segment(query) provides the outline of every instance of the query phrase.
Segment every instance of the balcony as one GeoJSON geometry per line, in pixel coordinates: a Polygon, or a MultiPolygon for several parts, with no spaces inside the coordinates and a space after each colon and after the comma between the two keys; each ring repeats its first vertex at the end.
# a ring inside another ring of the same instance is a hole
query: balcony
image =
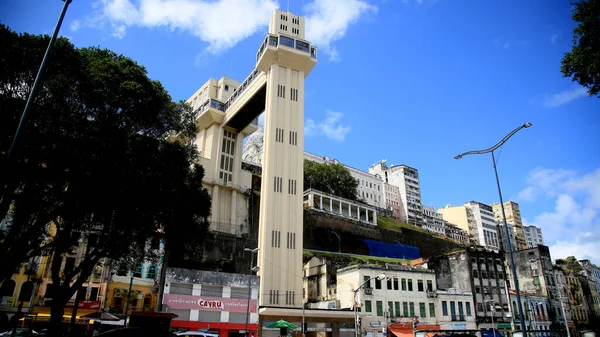
{"type": "Polygon", "coordinates": [[[367,295],[373,295],[373,289],[371,288],[364,288],[364,294],[367,295]]]}
{"type": "Polygon", "coordinates": [[[267,72],[271,65],[275,63],[295,69],[302,70],[305,76],[310,72],[316,63],[318,55],[317,48],[313,47],[309,42],[284,35],[273,35],[269,34],[264,40],[256,55],[257,69],[267,72]],[[291,54],[289,51],[293,51],[291,54]]]}
{"type": "Polygon", "coordinates": [[[217,100],[213,99],[209,99],[194,111],[194,118],[199,129],[203,129],[209,126],[214,123],[222,123],[225,110],[225,104],[217,100]]]}

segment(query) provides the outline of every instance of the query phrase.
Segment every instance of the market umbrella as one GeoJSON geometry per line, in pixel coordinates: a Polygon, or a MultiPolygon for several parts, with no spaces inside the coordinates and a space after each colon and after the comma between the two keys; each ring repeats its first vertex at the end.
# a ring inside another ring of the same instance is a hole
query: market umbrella
{"type": "Polygon", "coordinates": [[[269,328],[286,328],[291,329],[293,330],[297,328],[297,326],[291,323],[284,320],[280,320],[266,327],[269,328]]]}
{"type": "Polygon", "coordinates": [[[120,318],[109,313],[105,312],[96,311],[82,316],[79,318],[86,319],[96,319],[104,321],[117,321],[121,320],[120,318]]]}

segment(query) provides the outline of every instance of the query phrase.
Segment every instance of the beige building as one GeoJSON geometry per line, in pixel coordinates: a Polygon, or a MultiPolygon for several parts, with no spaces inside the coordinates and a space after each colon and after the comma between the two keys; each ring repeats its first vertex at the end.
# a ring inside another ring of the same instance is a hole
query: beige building
{"type": "MultiPolygon", "coordinates": [[[[529,248],[533,248],[527,246],[527,244],[524,231],[520,212],[519,205],[512,201],[507,201],[503,203],[506,215],[506,222],[512,225],[512,229],[514,234],[514,241],[516,246],[512,248],[515,250],[521,250],[529,248]]],[[[494,217],[497,223],[503,223],[502,212],[502,206],[498,203],[491,206],[493,207],[494,217]]]]}
{"type": "Polygon", "coordinates": [[[441,214],[445,220],[468,232],[472,243],[483,246],[489,249],[496,251],[500,251],[500,238],[498,234],[498,229],[494,219],[494,215],[491,206],[475,201],[470,201],[461,206],[449,206],[436,210],[441,214]]]}

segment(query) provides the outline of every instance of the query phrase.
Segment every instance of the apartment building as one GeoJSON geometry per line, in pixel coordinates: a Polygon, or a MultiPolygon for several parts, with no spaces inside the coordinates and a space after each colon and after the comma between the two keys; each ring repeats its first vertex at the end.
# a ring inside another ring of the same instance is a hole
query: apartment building
{"type": "MultiPolygon", "coordinates": [[[[430,270],[398,265],[392,265],[382,266],[366,264],[360,264],[342,268],[337,270],[337,298],[341,309],[354,309],[356,304],[359,313],[361,335],[376,337],[381,336],[383,331],[392,323],[412,322],[417,316],[419,324],[439,328],[438,320],[442,313],[438,307],[436,292],[435,273],[430,270]],[[355,294],[354,289],[360,289],[355,294]]],[[[465,318],[456,315],[455,319],[465,318]]]]}
{"type": "Polygon", "coordinates": [[[423,215],[421,200],[421,193],[418,170],[406,165],[392,165],[388,167],[386,160],[383,160],[369,168],[369,173],[377,176],[385,182],[398,187],[400,193],[402,220],[408,223],[415,224],[420,224],[423,219],[423,215]]]}
{"type": "Polygon", "coordinates": [[[500,251],[500,238],[496,224],[494,220],[494,214],[491,206],[475,201],[470,201],[461,206],[454,206],[448,205],[436,211],[442,215],[443,219],[468,232],[473,244],[480,245],[495,251],[500,251]]]}
{"type": "Polygon", "coordinates": [[[436,280],[438,288],[465,293],[471,293],[476,322],[479,329],[483,328],[488,329],[493,328],[503,332],[512,330],[507,291],[506,275],[504,271],[504,256],[499,253],[478,247],[479,248],[469,248],[429,259],[426,266],[435,272],[436,280]]]}
{"type": "Polygon", "coordinates": [[[462,245],[468,245],[469,243],[469,237],[468,233],[464,230],[444,220],[445,224],[445,236],[449,238],[462,245]]]}
{"type": "Polygon", "coordinates": [[[507,222],[506,227],[508,227],[508,230],[506,230],[505,225],[503,222],[497,222],[498,233],[500,237],[501,245],[501,249],[507,252],[509,251],[509,245],[515,252],[517,249],[515,238],[515,235],[512,224],[507,222]]]}
{"type": "Polygon", "coordinates": [[[423,220],[421,225],[423,229],[426,229],[432,232],[437,233],[442,235],[446,235],[446,224],[441,213],[436,212],[433,207],[423,206],[422,209],[423,213],[422,216],[423,220]]]}
{"type": "Polygon", "coordinates": [[[523,231],[525,236],[526,244],[527,248],[534,248],[538,246],[539,245],[544,245],[542,230],[534,225],[531,225],[527,226],[523,226],[523,231]]]}
{"type": "MultiPolygon", "coordinates": [[[[522,222],[519,206],[516,202],[511,201],[507,201],[503,203],[506,216],[506,222],[512,225],[514,236],[515,245],[514,250],[518,250],[527,249],[528,247],[526,243],[525,235],[522,222]]],[[[502,209],[501,204],[497,203],[492,205],[494,218],[497,223],[503,223],[502,213],[502,209]]]]}
{"type": "Polygon", "coordinates": [[[385,208],[392,211],[392,216],[397,219],[404,219],[404,215],[402,212],[402,201],[399,187],[388,183],[383,181],[384,194],[383,192],[384,204],[385,208]]]}

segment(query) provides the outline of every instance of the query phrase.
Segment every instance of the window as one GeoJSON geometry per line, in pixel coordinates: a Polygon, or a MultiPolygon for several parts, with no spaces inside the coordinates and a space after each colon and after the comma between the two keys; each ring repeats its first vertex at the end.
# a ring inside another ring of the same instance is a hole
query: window
{"type": "Polygon", "coordinates": [[[134,278],[135,277],[141,278],[142,276],[143,267],[142,264],[138,264],[133,274],[134,278]]]}
{"type": "Polygon", "coordinates": [[[277,248],[281,247],[280,246],[280,231],[278,231],[272,230],[272,247],[277,248]]]}
{"type": "Polygon", "coordinates": [[[284,134],[284,130],[279,128],[276,128],[276,142],[280,142],[283,143],[284,134]]]}
{"type": "Polygon", "coordinates": [[[454,301],[450,301],[450,312],[452,317],[455,317],[456,315],[456,303],[454,301]]]}
{"type": "Polygon", "coordinates": [[[387,290],[391,290],[393,289],[392,286],[392,280],[393,279],[389,278],[387,280],[387,290]]]}
{"type": "Polygon", "coordinates": [[[365,312],[372,312],[372,304],[370,300],[365,300],[365,312]]]}
{"type": "Polygon", "coordinates": [[[394,316],[393,313],[394,313],[393,308],[394,310],[393,306],[393,302],[392,301],[388,301],[388,308],[387,306],[388,313],[388,317],[392,317],[394,316]]]}
{"type": "MultiPolygon", "coordinates": [[[[277,96],[283,98],[285,98],[285,86],[281,85],[278,85],[278,89],[277,96]]],[[[283,39],[283,36],[282,37],[283,39]]]]}
{"type": "Polygon", "coordinates": [[[156,279],[157,273],[157,267],[156,265],[152,265],[148,268],[147,277],[147,278],[152,279],[156,279]]]}
{"type": "Polygon", "coordinates": [[[282,178],[280,177],[274,177],[274,192],[282,192],[282,178]]]}
{"type": "Polygon", "coordinates": [[[291,88],[290,97],[292,101],[298,101],[298,89],[291,88]]]}
{"type": "Polygon", "coordinates": [[[478,277],[478,272],[477,270],[473,270],[472,272],[473,276],[473,278],[478,278],[479,276],[478,277]]]}
{"type": "Polygon", "coordinates": [[[404,291],[408,290],[407,289],[406,279],[404,278],[401,279],[402,286],[402,290],[404,291]]]}
{"type": "Polygon", "coordinates": [[[229,90],[229,86],[227,85],[224,86],[224,91],[228,91],[229,90]]]}
{"type": "Polygon", "coordinates": [[[287,248],[290,249],[295,249],[295,233],[289,232],[287,234],[287,248]]]}
{"type": "Polygon", "coordinates": [[[415,317],[415,313],[414,302],[409,302],[410,316],[411,317],[415,317]]]}
{"type": "Polygon", "coordinates": [[[475,286],[475,291],[476,293],[480,293],[481,292],[481,288],[479,286],[475,286]]]}
{"type": "Polygon", "coordinates": [[[426,308],[425,303],[421,302],[419,304],[419,311],[420,317],[425,318],[426,316],[426,308]]]}
{"type": "Polygon", "coordinates": [[[423,280],[417,280],[418,291],[421,292],[425,291],[424,290],[423,280]]]}
{"type": "Polygon", "coordinates": [[[459,300],[458,305],[458,310],[460,318],[460,320],[464,320],[464,319],[463,302],[460,302],[459,300]]]}
{"type": "Polygon", "coordinates": [[[433,303],[429,303],[429,316],[431,317],[435,317],[435,304],[433,303]]]}
{"type": "Polygon", "coordinates": [[[413,291],[413,284],[412,279],[408,279],[408,291],[413,291]]]}
{"type": "Polygon", "coordinates": [[[399,290],[399,287],[398,280],[399,279],[395,278],[393,280],[393,290],[399,290]]]}
{"type": "Polygon", "coordinates": [[[369,289],[371,288],[371,284],[370,277],[365,275],[364,277],[363,275],[363,279],[365,283],[366,282],[364,287],[369,289]]]}
{"type": "Polygon", "coordinates": [[[292,179],[288,179],[288,194],[291,194],[296,195],[296,189],[297,183],[296,185],[296,180],[292,179]]]}
{"type": "Polygon", "coordinates": [[[400,307],[400,302],[394,302],[395,306],[395,317],[399,317],[401,316],[400,307]]]}
{"type": "Polygon", "coordinates": [[[448,316],[448,314],[447,301],[442,301],[442,315],[444,316],[448,316]]]}
{"type": "Polygon", "coordinates": [[[403,311],[404,317],[409,317],[408,304],[407,302],[403,302],[403,311]]]}
{"type": "Polygon", "coordinates": [[[383,316],[383,305],[382,301],[376,301],[376,311],[377,309],[376,315],[379,316],[383,316]]]}
{"type": "Polygon", "coordinates": [[[289,140],[290,145],[297,145],[297,132],[291,131],[290,132],[290,142],[289,140]]]}
{"type": "Polygon", "coordinates": [[[382,289],[381,286],[381,280],[377,278],[375,280],[375,288],[378,289],[382,289]]]}
{"type": "Polygon", "coordinates": [[[466,312],[467,316],[472,316],[471,307],[471,306],[470,302],[465,302],[466,312]]]}
{"type": "Polygon", "coordinates": [[[427,280],[427,291],[432,292],[433,290],[432,280],[427,280]]]}
{"type": "Polygon", "coordinates": [[[287,47],[292,48],[294,48],[295,40],[291,38],[286,36],[281,35],[280,38],[280,44],[287,47]]]}

